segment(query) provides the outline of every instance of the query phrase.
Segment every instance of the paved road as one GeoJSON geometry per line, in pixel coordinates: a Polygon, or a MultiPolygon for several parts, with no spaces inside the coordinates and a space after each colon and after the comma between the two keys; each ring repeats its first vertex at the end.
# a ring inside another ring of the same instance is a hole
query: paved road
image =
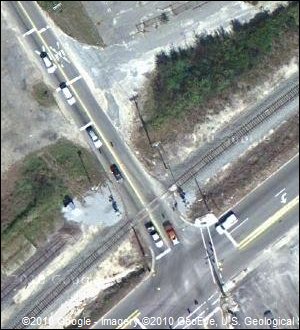
{"type": "MultiPolygon", "coordinates": [[[[215,311],[218,318],[218,299],[220,295],[217,287],[212,278],[207,262],[206,255],[201,236],[200,229],[190,226],[184,227],[176,228],[182,244],[175,246],[168,255],[156,262],[155,276],[150,277],[106,315],[94,328],[115,328],[114,326],[108,327],[108,321],[114,319],[120,320],[126,318],[136,311],[135,315],[140,321],[144,317],[163,318],[170,319],[170,323],[181,317],[192,319],[198,316],[204,317],[215,311]]],[[[220,235],[212,227],[211,235],[218,258],[223,263],[222,278],[227,285],[234,277],[248,267],[258,254],[283,235],[289,229],[298,223],[299,215],[297,199],[298,195],[299,167],[299,157],[297,156],[252,192],[234,208],[241,220],[235,227],[235,239],[239,242],[252,233],[261,225],[267,223],[271,217],[276,217],[277,223],[275,221],[257,236],[242,249],[236,248],[226,236],[220,235]],[[287,203],[280,203],[282,197],[274,196],[283,188],[287,194],[287,203]],[[277,214],[285,208],[281,215],[277,214]],[[246,218],[250,219],[243,222],[246,218]]],[[[160,328],[156,326],[146,326],[146,328],[160,328]]],[[[165,322],[163,328],[169,328],[165,322]]]]}
{"type": "MultiPolygon", "coordinates": [[[[167,248],[170,243],[167,239],[161,224],[161,213],[174,222],[181,244],[172,248],[168,254],[157,262],[155,276],[141,285],[126,301],[111,312],[118,317],[125,317],[138,308],[143,315],[170,315],[177,317],[184,315],[183,310],[189,315],[189,310],[193,310],[195,306],[195,298],[199,304],[209,305],[205,311],[206,314],[213,309],[215,300],[218,295],[216,286],[213,282],[208,267],[205,248],[204,250],[200,229],[185,225],[180,219],[180,214],[175,215],[163,200],[157,209],[150,216],[164,238],[167,248]]],[[[65,112],[72,113],[78,128],[83,126],[92,121],[93,126],[97,128],[104,145],[101,153],[95,151],[105,170],[112,163],[118,163],[125,176],[125,183],[117,186],[126,200],[129,216],[134,215],[164,189],[143,171],[136,160],[91,93],[89,87],[85,81],[81,79],[75,66],[59,58],[59,62],[63,61],[63,69],[60,65],[54,74],[48,78],[50,82],[55,89],[61,81],[71,81],[75,78],[80,78],[70,87],[78,102],[65,112]],[[113,148],[109,141],[113,141],[113,148]]],[[[13,2],[9,4],[12,14],[21,25],[22,33],[33,31],[32,33],[24,37],[32,51],[41,49],[44,44],[48,53],[54,55],[60,48],[55,35],[51,29],[41,30],[48,26],[35,2],[28,2],[13,2]]],[[[221,253],[221,258],[226,261],[234,258],[235,271],[242,268],[246,259],[251,260],[255,252],[248,248],[244,258],[240,257],[243,253],[236,250],[226,237],[217,236],[215,231],[209,232],[205,229],[203,235],[205,241],[209,241],[211,235],[216,244],[217,251],[224,251],[224,257],[221,253]]],[[[263,219],[268,219],[267,212],[263,208],[260,213],[257,203],[250,207],[252,202],[246,203],[245,209],[237,209],[241,218],[246,218],[253,213],[253,228],[263,219]]],[[[227,279],[235,273],[224,267],[224,278],[227,279]]],[[[271,212],[275,213],[278,204],[270,203],[271,212]]],[[[293,187],[294,182],[289,183],[284,181],[282,184],[288,189],[290,183],[293,187]]],[[[143,236],[149,243],[150,237],[143,236]]],[[[62,102],[66,102],[60,92],[62,102]]],[[[267,188],[269,194],[271,199],[271,193],[267,188]]],[[[240,237],[235,235],[237,241],[240,237]]],[[[250,221],[243,226],[248,225],[250,221]]]]}
{"type": "MultiPolygon", "coordinates": [[[[76,99],[76,103],[71,106],[68,105],[61,92],[58,92],[66,119],[71,115],[79,129],[91,122],[96,129],[104,146],[101,149],[101,153],[95,149],[87,134],[84,129],[82,132],[105,170],[109,173],[109,176],[116,189],[122,197],[128,218],[144,219],[140,223],[138,230],[143,238],[150,244],[150,241],[144,230],[140,230],[145,222],[151,219],[158,230],[165,243],[165,249],[170,243],[160,221],[156,220],[168,205],[157,204],[155,210],[145,209],[145,206],[157,196],[161,195],[164,191],[164,187],[145,172],[134,155],[123,140],[121,135],[113,125],[92,94],[86,81],[81,78],[75,64],[69,63],[61,57],[57,56],[56,62],[58,69],[52,74],[47,74],[48,83],[56,90],[61,81],[71,82],[75,79],[76,81],[69,86],[76,99]],[[125,178],[123,184],[116,184],[115,179],[109,171],[109,165],[115,162],[121,170],[125,178]],[[113,142],[113,146],[109,142],[113,142]]],[[[39,50],[44,46],[46,51],[54,58],[57,53],[61,54],[59,51],[63,49],[59,43],[57,37],[52,29],[47,27],[47,22],[39,7],[35,2],[14,1],[12,2],[4,2],[21,30],[22,36],[20,36],[21,41],[27,48],[30,56],[35,56],[35,60],[40,62],[42,70],[46,71],[40,58],[34,51],[39,50]],[[30,31],[32,32],[26,35],[30,31]]]]}

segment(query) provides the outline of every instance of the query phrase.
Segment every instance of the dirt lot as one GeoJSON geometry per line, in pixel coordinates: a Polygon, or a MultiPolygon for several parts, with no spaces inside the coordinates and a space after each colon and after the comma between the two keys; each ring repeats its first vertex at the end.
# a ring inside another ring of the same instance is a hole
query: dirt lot
{"type": "MultiPolygon", "coordinates": [[[[240,200],[244,196],[256,187],[259,182],[263,181],[299,151],[299,113],[284,123],[263,141],[242,155],[238,161],[234,163],[224,170],[216,174],[207,184],[202,187],[209,206],[218,217],[225,211],[240,200]]],[[[189,216],[193,219],[208,213],[204,203],[197,202],[192,205],[189,216]]],[[[201,200],[201,196],[197,195],[197,200],[201,200]]]]}

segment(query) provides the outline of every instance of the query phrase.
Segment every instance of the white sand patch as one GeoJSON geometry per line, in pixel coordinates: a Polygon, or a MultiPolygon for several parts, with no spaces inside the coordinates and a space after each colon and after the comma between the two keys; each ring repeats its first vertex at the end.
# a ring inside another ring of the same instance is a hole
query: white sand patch
{"type": "Polygon", "coordinates": [[[130,240],[122,243],[116,252],[101,263],[97,268],[97,269],[89,273],[86,277],[82,278],[76,286],[73,293],[69,299],[60,305],[58,309],[49,315],[49,316],[54,322],[42,328],[50,328],[63,329],[63,326],[67,325],[83,311],[84,307],[98,296],[100,292],[116,283],[133,271],[137,270],[140,266],[139,260],[140,260],[138,252],[130,242],[130,240]],[[127,260],[119,263],[122,258],[127,260]]]}
{"type": "Polygon", "coordinates": [[[273,11],[278,7],[281,5],[285,6],[288,5],[288,1],[259,1],[257,5],[261,10],[273,11]]]}
{"type": "MultiPolygon", "coordinates": [[[[111,226],[115,224],[120,221],[120,217],[119,213],[116,213],[112,207],[112,203],[109,200],[110,192],[108,186],[102,187],[100,191],[94,192],[90,192],[83,198],[83,202],[75,198],[74,200],[75,210],[68,207],[62,209],[64,216],[67,220],[72,221],[78,222],[84,225],[93,226],[99,226],[103,227],[107,226],[111,226]]],[[[117,195],[113,195],[121,212],[123,212],[121,202],[117,195]]]]}

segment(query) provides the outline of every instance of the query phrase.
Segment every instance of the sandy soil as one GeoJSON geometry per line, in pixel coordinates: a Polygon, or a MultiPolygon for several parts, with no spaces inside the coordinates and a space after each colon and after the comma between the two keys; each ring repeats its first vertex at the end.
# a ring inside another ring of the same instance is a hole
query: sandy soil
{"type": "Polygon", "coordinates": [[[18,38],[20,34],[13,21],[7,16],[4,5],[1,9],[1,89],[2,91],[1,106],[1,177],[5,175],[5,171],[13,164],[31,152],[39,149],[56,141],[58,138],[63,136],[71,140],[75,140],[87,148],[86,143],[79,131],[75,130],[72,121],[67,121],[60,111],[57,105],[46,107],[39,105],[32,95],[32,87],[37,83],[43,81],[43,76],[38,66],[27,56],[32,52],[27,52],[21,44],[18,38]]]}
{"type": "Polygon", "coordinates": [[[98,295],[106,289],[114,285],[133,272],[141,268],[141,257],[136,245],[129,239],[128,239],[119,246],[116,252],[115,252],[108,257],[92,271],[79,280],[78,285],[75,285],[71,296],[52,313],[48,316],[55,322],[44,328],[64,329],[62,327],[68,325],[70,321],[74,319],[80,315],[87,305],[97,298],[98,295]]]}

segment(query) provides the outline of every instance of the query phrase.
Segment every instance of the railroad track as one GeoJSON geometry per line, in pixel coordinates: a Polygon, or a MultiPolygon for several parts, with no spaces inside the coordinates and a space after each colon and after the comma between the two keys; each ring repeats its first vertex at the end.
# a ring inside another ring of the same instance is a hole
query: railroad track
{"type": "Polygon", "coordinates": [[[79,264],[74,266],[71,272],[70,272],[56,285],[45,291],[41,293],[34,299],[38,301],[33,307],[28,308],[24,308],[15,318],[14,322],[6,325],[6,328],[21,329],[27,327],[22,323],[22,319],[24,316],[29,317],[37,317],[42,313],[66,290],[74,283],[77,283],[78,279],[90,268],[98,261],[103,257],[105,253],[109,251],[117,242],[121,242],[125,237],[132,227],[132,221],[128,219],[118,226],[112,234],[107,238],[103,244],[95,249],[85,260],[79,262],[79,264]]]}
{"type": "MultiPolygon", "coordinates": [[[[167,196],[172,194],[168,189],[165,192],[147,204],[147,206],[136,215],[134,219],[128,219],[117,227],[113,233],[106,239],[104,243],[92,252],[89,257],[79,263],[69,274],[54,287],[39,295],[36,299],[38,302],[31,308],[25,308],[16,316],[14,323],[7,325],[7,328],[20,329],[27,327],[22,324],[22,317],[36,317],[45,312],[48,307],[76,280],[104,256],[106,252],[112,248],[118,242],[120,242],[135,224],[148,216],[148,211],[153,210],[159,207],[159,201],[167,196]]],[[[299,95],[299,83],[291,88],[288,92],[279,98],[273,103],[267,107],[260,113],[243,125],[234,133],[228,137],[217,146],[208,152],[194,165],[185,173],[176,180],[176,185],[181,186],[191,180],[202,169],[224,153],[228,149],[237,143],[246,135],[280,109],[299,95]]]]}
{"type": "Polygon", "coordinates": [[[285,105],[291,101],[299,95],[299,83],[291,88],[288,92],[278,99],[273,103],[243,125],[235,132],[228,137],[216,147],[209,151],[194,165],[186,172],[178,178],[177,178],[176,182],[178,186],[182,186],[184,184],[197,174],[201,169],[209,164],[224,153],[228,149],[237,143],[255,128],[261,124],[266,120],[273,114],[279,110],[285,105]]]}
{"type": "Polygon", "coordinates": [[[42,267],[56,256],[57,256],[66,244],[66,241],[62,240],[59,236],[52,244],[44,248],[42,252],[34,257],[24,264],[24,266],[6,279],[4,285],[1,286],[1,306],[5,301],[11,294],[15,293],[17,289],[19,289],[29,283],[33,278],[33,274],[38,270],[40,271],[42,267]]]}

